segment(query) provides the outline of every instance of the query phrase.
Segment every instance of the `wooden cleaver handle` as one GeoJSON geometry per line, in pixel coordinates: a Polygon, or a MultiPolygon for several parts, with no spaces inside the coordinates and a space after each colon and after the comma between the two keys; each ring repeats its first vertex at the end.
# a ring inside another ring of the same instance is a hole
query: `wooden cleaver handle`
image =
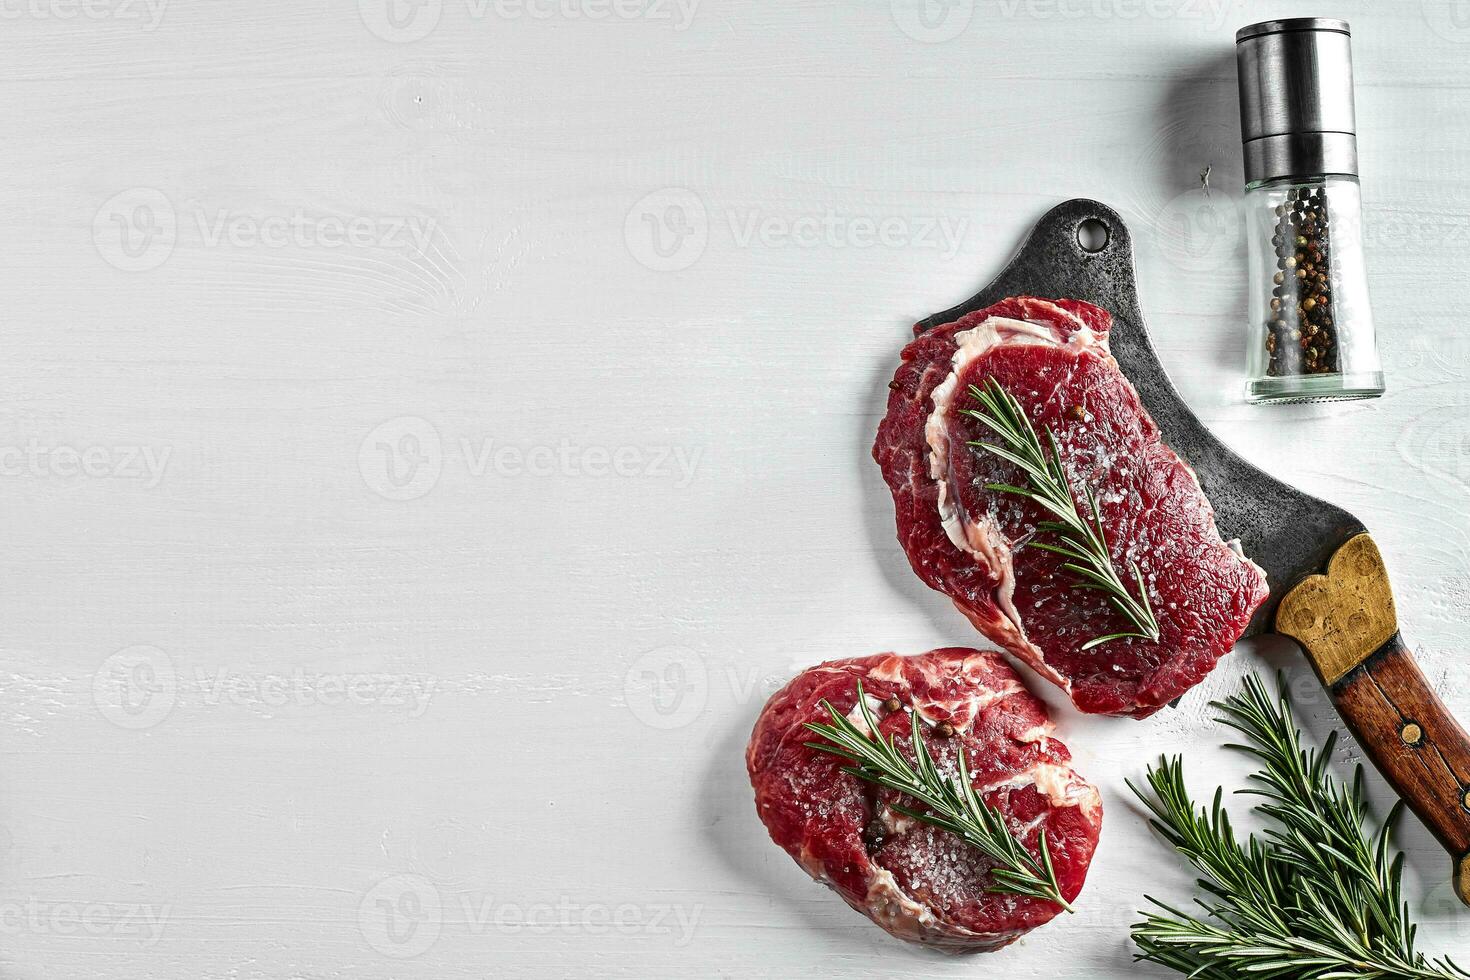
{"type": "Polygon", "coordinates": [[[1462,902],[1470,906],[1470,738],[1429,685],[1399,633],[1388,578],[1378,549],[1366,532],[1344,543],[1330,560],[1326,574],[1310,576],[1285,595],[1276,613],[1276,631],[1300,641],[1348,726],[1389,783],[1449,851],[1454,861],[1453,885],[1462,902]]]}

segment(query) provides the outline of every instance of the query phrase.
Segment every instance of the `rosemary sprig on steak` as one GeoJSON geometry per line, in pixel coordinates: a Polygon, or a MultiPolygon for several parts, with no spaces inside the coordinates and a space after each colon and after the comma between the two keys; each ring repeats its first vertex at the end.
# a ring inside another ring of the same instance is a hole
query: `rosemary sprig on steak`
{"type": "Polygon", "coordinates": [[[1010,832],[1003,815],[973,790],[963,748],[957,749],[958,779],[940,773],[922,735],[918,712],[911,712],[911,739],[916,762],[912,767],[896,746],[892,735],[884,739],[868,706],[861,682],[857,681],[857,702],[867,735],[824,698],[821,703],[831,716],[831,724],[806,723],[805,728],[830,741],[805,743],[807,747],[846,758],[857,764],[843,767],[842,771],[862,780],[897,791],[924,804],[922,809],[889,804],[890,809],[926,824],[949,831],[998,863],[991,873],[995,883],[990,891],[1012,893],[1049,901],[1072,913],[1075,909],[1062,897],[1044,831],[1039,836],[1039,859],[1028,852],[1010,832]]]}
{"type": "Polygon", "coordinates": [[[1068,559],[1061,567],[1084,580],[1075,587],[1102,591],[1133,629],[1094,637],[1080,648],[1086,650],[1114,639],[1136,637],[1157,642],[1161,634],[1137,562],[1129,562],[1138,593],[1133,595],[1113,564],[1096,499],[1090,488],[1082,488],[1089,514],[1086,518],[1078,511],[1077,500],[1062,464],[1057,441],[1050,428],[1044,427],[1045,445],[1016,399],[991,377],[982,389],[970,384],[968,394],[982,405],[982,410],[967,409],[960,412],[987,425],[1006,443],[1005,447],[977,440],[970,443],[1020,467],[1030,479],[1027,487],[1001,483],[986,484],[989,490],[1017,495],[1037,502],[1056,518],[1039,522],[1037,530],[1054,534],[1058,543],[1032,539],[1027,545],[1056,553],[1068,559]]]}
{"type": "Polygon", "coordinates": [[[1155,815],[1151,825],[1199,871],[1205,896],[1186,912],[1149,897],[1155,908],[1131,928],[1138,957],[1201,980],[1292,978],[1301,980],[1463,980],[1470,975],[1447,958],[1431,961],[1415,950],[1415,930],[1401,892],[1402,855],[1392,855],[1388,836],[1403,806],[1399,802],[1376,832],[1368,832],[1361,764],[1350,786],[1340,783],[1328,770],[1336,735],[1330,736],[1320,751],[1303,748],[1283,682],[1274,700],[1258,677],[1250,675],[1242,692],[1214,705],[1222,723],[1243,733],[1249,744],[1229,746],[1250,754],[1261,764],[1247,793],[1265,799],[1255,808],[1278,826],[1239,841],[1217,790],[1209,810],[1196,806],[1185,787],[1181,759],[1163,759],[1146,773],[1151,794],[1129,785],[1155,815]]]}

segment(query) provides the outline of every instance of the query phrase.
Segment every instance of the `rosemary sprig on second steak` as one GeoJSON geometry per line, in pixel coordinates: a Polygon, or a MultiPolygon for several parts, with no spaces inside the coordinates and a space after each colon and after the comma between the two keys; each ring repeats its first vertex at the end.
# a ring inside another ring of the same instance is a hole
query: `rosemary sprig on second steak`
{"type": "Polygon", "coordinates": [[[968,442],[1020,467],[1031,480],[1028,487],[999,483],[986,484],[986,489],[1016,495],[1038,502],[1056,518],[1038,523],[1038,530],[1054,533],[1059,543],[1032,540],[1027,545],[1056,553],[1069,560],[1060,567],[1085,580],[1076,587],[1102,591],[1133,629],[1094,637],[1080,648],[1086,650],[1114,639],[1136,637],[1157,642],[1161,634],[1137,562],[1129,562],[1139,592],[1134,596],[1113,565],[1096,498],[1088,487],[1082,490],[1089,514],[1086,518],[1079,511],[1070,481],[1063,467],[1055,434],[1045,427],[1045,446],[1016,399],[991,377],[982,389],[970,384],[969,395],[982,405],[982,410],[966,409],[960,413],[985,423],[1006,443],[1005,447],[977,440],[968,442]]]}
{"type": "Polygon", "coordinates": [[[1039,859],[1030,854],[1010,832],[1003,815],[974,792],[963,748],[957,749],[958,779],[940,774],[923,738],[918,712],[911,712],[912,742],[917,763],[912,767],[895,745],[893,737],[883,738],[866,700],[862,684],[857,682],[857,703],[869,735],[865,734],[824,698],[822,704],[832,718],[831,724],[804,723],[807,729],[830,741],[805,743],[807,747],[846,758],[857,764],[843,767],[842,771],[862,780],[900,792],[921,802],[927,809],[920,810],[889,803],[891,809],[926,824],[949,831],[998,863],[991,873],[996,883],[991,891],[1011,893],[1049,901],[1072,913],[1075,909],[1061,896],[1044,829],[1039,836],[1039,859]]]}

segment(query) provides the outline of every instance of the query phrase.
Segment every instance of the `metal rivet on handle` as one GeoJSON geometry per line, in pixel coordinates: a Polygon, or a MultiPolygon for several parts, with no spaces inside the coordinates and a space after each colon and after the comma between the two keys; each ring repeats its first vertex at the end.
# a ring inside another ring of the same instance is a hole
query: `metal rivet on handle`
{"type": "Polygon", "coordinates": [[[1423,731],[1420,725],[1414,722],[1410,721],[1404,723],[1400,730],[1400,737],[1405,744],[1415,747],[1419,746],[1423,740],[1423,731]]]}

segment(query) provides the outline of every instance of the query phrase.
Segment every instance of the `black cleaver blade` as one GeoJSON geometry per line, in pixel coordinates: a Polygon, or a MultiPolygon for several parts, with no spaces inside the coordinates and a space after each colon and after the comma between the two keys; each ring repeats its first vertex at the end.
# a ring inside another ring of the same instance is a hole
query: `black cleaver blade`
{"type": "Polygon", "coordinates": [[[1387,780],[1450,852],[1454,862],[1453,885],[1462,902],[1470,905],[1470,738],[1433,691],[1399,633],[1386,571],[1375,544],[1359,520],[1340,508],[1292,488],[1250,464],[1214,437],[1179,396],[1160,364],[1140,314],[1130,232],[1116,211],[1093,200],[1075,199],[1056,206],[1039,220],[1008,265],[979,293],[962,304],[922,320],[920,330],[942,325],[1012,295],[1082,299],[1112,313],[1110,349],[1173,450],[1193,467],[1214,509],[1222,537],[1238,539],[1245,554],[1265,570],[1271,592],[1244,635],[1273,632],[1289,636],[1300,644],[1346,722],[1387,780]]]}

